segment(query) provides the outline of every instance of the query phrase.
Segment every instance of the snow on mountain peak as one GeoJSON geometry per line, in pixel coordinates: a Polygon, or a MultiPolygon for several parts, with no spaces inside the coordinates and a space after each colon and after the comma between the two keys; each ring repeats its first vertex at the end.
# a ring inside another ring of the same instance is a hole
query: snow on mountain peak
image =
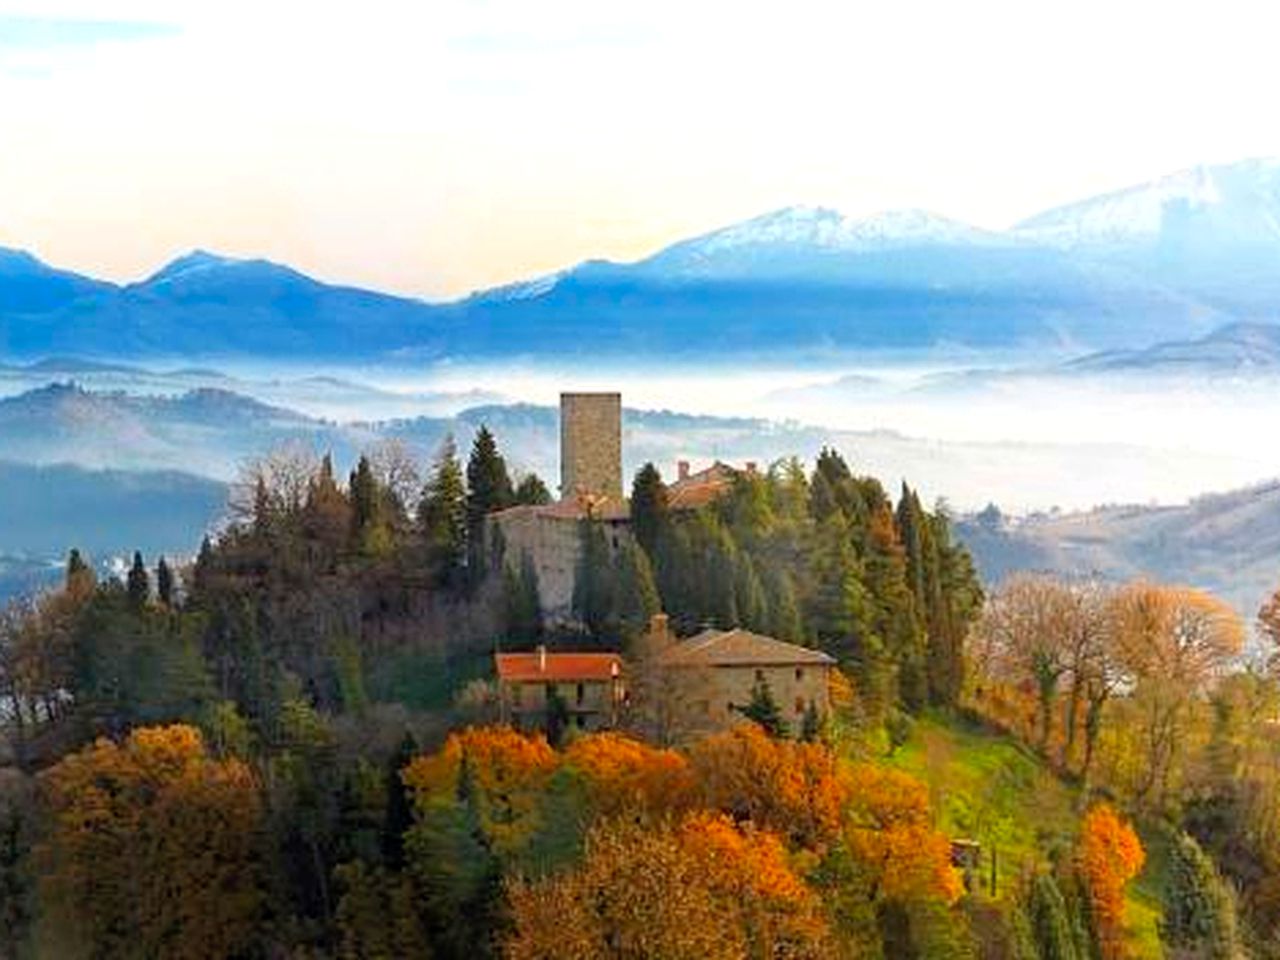
{"type": "Polygon", "coordinates": [[[1135,240],[1148,240],[1160,236],[1172,212],[1181,216],[1214,213],[1235,203],[1255,210],[1280,196],[1280,162],[1260,159],[1223,166],[1195,166],[1151,181],[1043,212],[1016,225],[1012,233],[1030,240],[1068,249],[1085,246],[1103,248],[1123,246],[1135,240]]]}
{"type": "Polygon", "coordinates": [[[241,262],[237,260],[217,255],[202,249],[196,249],[171,261],[148,278],[144,283],[151,284],[173,281],[194,273],[222,267],[241,262]]]}

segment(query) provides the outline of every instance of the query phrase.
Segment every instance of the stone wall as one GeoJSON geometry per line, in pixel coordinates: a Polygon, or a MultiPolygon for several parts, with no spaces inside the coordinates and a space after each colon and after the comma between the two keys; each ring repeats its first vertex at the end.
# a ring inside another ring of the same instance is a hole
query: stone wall
{"type": "Polygon", "coordinates": [[[687,734],[701,734],[725,729],[745,719],[736,707],[746,707],[751,701],[753,689],[760,678],[765,680],[791,735],[798,735],[802,728],[804,715],[810,702],[814,703],[820,716],[825,716],[829,710],[829,666],[808,664],[801,666],[728,666],[671,668],[674,686],[678,691],[681,725],[687,734]]]}
{"type": "Polygon", "coordinates": [[[623,498],[621,439],[621,395],[617,393],[563,393],[561,397],[561,498],[569,499],[582,494],[608,497],[619,501],[623,498]]]}

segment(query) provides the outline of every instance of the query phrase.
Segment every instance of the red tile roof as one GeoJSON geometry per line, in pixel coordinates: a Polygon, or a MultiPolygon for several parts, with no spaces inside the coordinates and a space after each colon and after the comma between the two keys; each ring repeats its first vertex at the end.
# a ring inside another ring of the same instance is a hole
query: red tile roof
{"type": "Polygon", "coordinates": [[[623,661],[620,655],[615,653],[545,653],[545,668],[540,668],[538,651],[517,653],[498,653],[494,655],[496,670],[500,680],[518,682],[552,682],[607,681],[621,674],[623,661]]]}
{"type": "Polygon", "coordinates": [[[837,662],[824,652],[789,643],[741,629],[725,631],[709,629],[677,643],[662,653],[662,659],[669,666],[751,666],[832,665],[837,662]]]}

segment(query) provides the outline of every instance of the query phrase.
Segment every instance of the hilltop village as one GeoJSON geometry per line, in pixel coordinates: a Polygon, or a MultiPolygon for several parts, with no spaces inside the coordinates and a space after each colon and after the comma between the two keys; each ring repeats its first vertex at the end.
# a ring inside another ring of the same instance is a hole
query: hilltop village
{"type": "MultiPolygon", "coordinates": [[[[98,580],[92,559],[70,549],[62,587],[9,607],[0,622],[0,958],[454,958],[458,960],[645,957],[1041,960],[1272,956],[1265,944],[1280,941],[1277,749],[1268,732],[1280,706],[1280,682],[1269,667],[1239,667],[1244,627],[1224,603],[1190,588],[1017,577],[986,592],[942,508],[928,509],[905,483],[892,495],[831,448],[806,463],[677,465],[668,480],[653,463],[624,479],[621,397],[564,394],[558,497],[536,475],[512,475],[495,434],[480,427],[463,457],[450,441],[424,466],[403,450],[369,450],[342,479],[331,458],[296,446],[272,452],[246,469],[227,524],[183,567],[137,555],[125,578],[98,580]]],[[[1280,595],[1261,612],[1260,633],[1280,643],[1280,595]]]]}

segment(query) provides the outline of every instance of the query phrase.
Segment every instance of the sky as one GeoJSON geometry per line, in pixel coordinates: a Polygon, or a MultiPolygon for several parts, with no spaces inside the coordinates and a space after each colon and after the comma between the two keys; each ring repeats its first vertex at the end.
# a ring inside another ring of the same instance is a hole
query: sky
{"type": "Polygon", "coordinates": [[[587,258],[634,259],[681,238],[790,204],[822,204],[856,216],[896,207],[918,207],[994,229],[1047,207],[1199,163],[1280,154],[1274,99],[1280,78],[1268,5],[1227,0],[1209,6],[1116,0],[845,3],[660,0],[448,0],[344,3],[223,0],[0,0],[0,245],[24,248],[57,265],[120,281],[139,279],[193,247],[283,261],[324,279],[436,299],[559,269],[587,258]]]}

